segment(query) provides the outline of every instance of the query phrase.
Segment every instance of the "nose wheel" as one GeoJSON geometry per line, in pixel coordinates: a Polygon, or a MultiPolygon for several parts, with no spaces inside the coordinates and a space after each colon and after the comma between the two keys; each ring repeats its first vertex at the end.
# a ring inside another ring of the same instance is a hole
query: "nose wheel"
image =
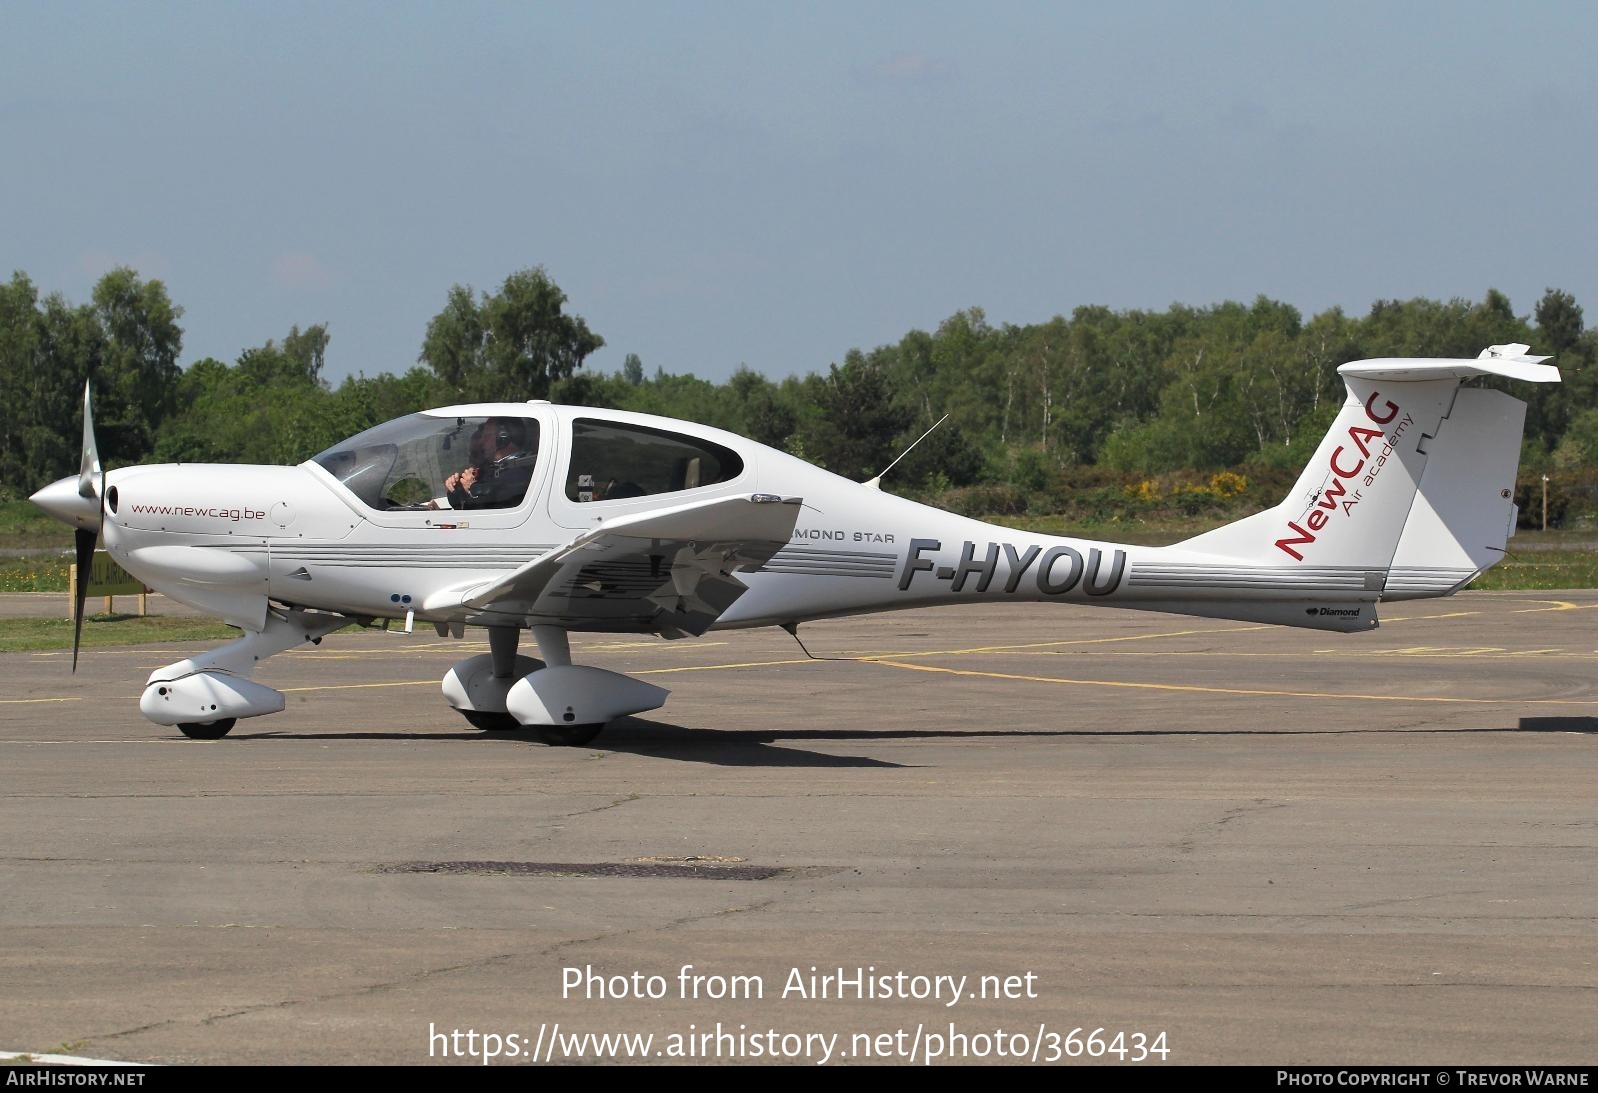
{"type": "Polygon", "coordinates": [[[236,724],[237,718],[231,717],[202,722],[178,723],[177,728],[187,737],[193,739],[205,739],[210,740],[219,739],[227,735],[236,724]]]}

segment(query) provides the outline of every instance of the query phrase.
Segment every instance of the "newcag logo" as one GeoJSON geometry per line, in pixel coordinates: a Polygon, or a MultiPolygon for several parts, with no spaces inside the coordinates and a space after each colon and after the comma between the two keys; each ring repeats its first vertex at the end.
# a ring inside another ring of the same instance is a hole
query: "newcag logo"
{"type": "MultiPolygon", "coordinates": [[[[1287,526],[1294,535],[1277,539],[1274,545],[1297,561],[1304,561],[1304,555],[1296,547],[1315,543],[1319,534],[1340,511],[1344,518],[1351,517],[1355,506],[1363,499],[1362,487],[1369,487],[1394,453],[1395,448],[1404,431],[1413,419],[1406,414],[1389,439],[1382,429],[1354,424],[1348,428],[1347,440],[1333,450],[1328,462],[1326,479],[1328,484],[1322,489],[1302,525],[1296,521],[1288,521],[1287,526]],[[1374,448],[1374,441],[1383,441],[1380,449],[1374,448]]],[[[1400,411],[1398,404],[1385,400],[1384,413],[1378,414],[1375,405],[1380,393],[1374,390],[1364,405],[1367,418],[1377,427],[1394,422],[1400,411]]]]}

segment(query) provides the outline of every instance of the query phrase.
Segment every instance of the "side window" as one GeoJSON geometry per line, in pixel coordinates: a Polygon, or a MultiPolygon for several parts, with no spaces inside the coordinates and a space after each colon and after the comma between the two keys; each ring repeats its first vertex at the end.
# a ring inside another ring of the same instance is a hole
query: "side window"
{"type": "Polygon", "coordinates": [[[688,490],[730,480],[742,473],[743,461],[734,451],[704,440],[637,425],[577,418],[573,424],[572,452],[564,487],[568,499],[575,502],[615,500],[688,490]]]}

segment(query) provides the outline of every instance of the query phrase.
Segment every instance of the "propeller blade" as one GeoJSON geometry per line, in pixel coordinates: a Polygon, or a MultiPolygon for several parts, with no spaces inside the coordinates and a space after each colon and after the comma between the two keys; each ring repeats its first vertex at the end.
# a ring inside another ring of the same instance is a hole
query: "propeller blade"
{"type": "Polygon", "coordinates": [[[73,653],[72,670],[75,674],[78,660],[84,611],[94,552],[98,537],[97,533],[79,528],[74,531],[76,554],[76,579],[75,588],[73,653]]]}
{"type": "Polygon", "coordinates": [[[93,428],[90,382],[85,382],[83,417],[83,435],[78,488],[79,495],[85,498],[102,496],[102,471],[93,428]]]}
{"type": "Polygon", "coordinates": [[[98,500],[99,519],[93,531],[77,528],[74,534],[76,553],[75,565],[76,581],[72,672],[76,672],[81,642],[81,632],[88,586],[96,543],[104,525],[105,503],[104,476],[93,428],[91,384],[86,380],[84,393],[82,449],[78,482],[78,493],[82,498],[98,500]]]}

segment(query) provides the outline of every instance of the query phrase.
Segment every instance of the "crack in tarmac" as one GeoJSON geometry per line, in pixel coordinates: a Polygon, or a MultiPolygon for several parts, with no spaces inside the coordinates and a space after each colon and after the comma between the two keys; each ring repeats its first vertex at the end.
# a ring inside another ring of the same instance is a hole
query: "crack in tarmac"
{"type": "Polygon", "coordinates": [[[1289,802],[1273,801],[1268,798],[1256,798],[1249,804],[1234,806],[1222,814],[1218,819],[1205,822],[1190,834],[1178,841],[1176,847],[1179,854],[1191,854],[1196,851],[1199,838],[1209,829],[1218,829],[1235,820],[1245,816],[1289,807],[1289,802]]]}
{"type": "Polygon", "coordinates": [[[639,793],[632,793],[616,799],[606,804],[569,813],[562,814],[559,819],[570,819],[586,815],[590,815],[609,810],[643,799],[643,795],[639,793]]]}

